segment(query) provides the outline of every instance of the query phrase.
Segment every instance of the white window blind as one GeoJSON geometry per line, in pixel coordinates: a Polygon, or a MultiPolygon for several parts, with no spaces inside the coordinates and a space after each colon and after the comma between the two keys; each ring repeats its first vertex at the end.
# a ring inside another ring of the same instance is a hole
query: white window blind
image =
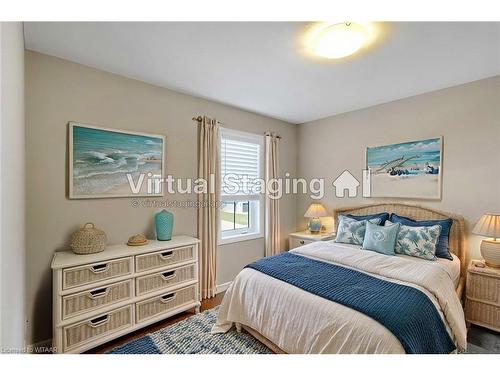
{"type": "Polygon", "coordinates": [[[220,212],[220,229],[221,243],[227,243],[262,237],[263,233],[263,196],[254,189],[256,180],[261,178],[262,166],[263,136],[229,129],[221,128],[221,135],[221,199],[223,203],[220,212]],[[245,175],[246,181],[241,180],[245,175]]]}
{"type": "Polygon", "coordinates": [[[253,182],[260,177],[260,161],[261,145],[259,141],[245,140],[241,137],[233,136],[223,133],[221,141],[221,166],[222,188],[222,194],[241,195],[250,194],[248,193],[253,187],[253,182]],[[235,188],[226,182],[224,176],[230,175],[232,182],[238,182],[238,188],[235,192],[235,188]],[[245,192],[245,185],[241,179],[243,176],[247,176],[248,182],[246,185],[247,192],[245,192]]]}

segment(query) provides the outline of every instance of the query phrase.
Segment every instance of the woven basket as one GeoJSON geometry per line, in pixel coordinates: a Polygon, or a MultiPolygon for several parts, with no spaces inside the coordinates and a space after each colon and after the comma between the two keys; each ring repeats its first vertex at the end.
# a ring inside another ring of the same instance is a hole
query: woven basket
{"type": "Polygon", "coordinates": [[[71,240],[70,246],[75,254],[91,254],[101,252],[105,249],[106,245],[107,239],[105,232],[99,229],[97,229],[93,223],[86,223],[82,228],[73,233],[71,240]]]}
{"type": "Polygon", "coordinates": [[[143,234],[138,234],[130,237],[127,243],[128,246],[142,246],[148,244],[149,242],[143,234]]]}

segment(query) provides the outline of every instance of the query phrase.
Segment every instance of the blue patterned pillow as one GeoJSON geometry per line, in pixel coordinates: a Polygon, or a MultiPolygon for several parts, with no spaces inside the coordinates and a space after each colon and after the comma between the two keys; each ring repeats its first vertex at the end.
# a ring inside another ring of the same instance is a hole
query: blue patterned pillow
{"type": "Polygon", "coordinates": [[[390,215],[386,212],[382,212],[384,213],[379,213],[375,214],[358,216],[359,215],[346,214],[347,217],[355,219],[359,221],[362,220],[370,220],[379,218],[381,220],[379,225],[384,225],[386,220],[388,220],[390,215]]]}
{"type": "MultiPolygon", "coordinates": [[[[365,220],[359,221],[352,218],[346,217],[348,216],[339,215],[339,223],[336,237],[335,242],[340,243],[344,243],[358,245],[362,245],[364,239],[367,221],[365,220]]],[[[380,218],[372,219],[371,218],[370,222],[376,224],[380,223],[380,218]]]]}
{"type": "MultiPolygon", "coordinates": [[[[441,226],[437,225],[429,227],[424,226],[420,227],[416,227],[401,225],[397,236],[395,248],[395,253],[412,256],[434,261],[437,259],[435,253],[441,230],[441,226]]],[[[392,221],[386,221],[386,226],[391,225],[392,221]]]]}
{"type": "Polygon", "coordinates": [[[366,250],[370,250],[386,255],[395,255],[395,245],[400,225],[399,223],[383,226],[378,225],[367,222],[366,226],[366,230],[362,248],[366,250]]]}
{"type": "Polygon", "coordinates": [[[454,260],[449,251],[449,236],[451,228],[453,221],[452,219],[436,220],[416,221],[406,217],[395,215],[397,214],[392,213],[389,219],[392,222],[398,222],[403,225],[415,227],[441,225],[441,231],[439,239],[437,244],[436,251],[436,256],[445,259],[454,260]]]}

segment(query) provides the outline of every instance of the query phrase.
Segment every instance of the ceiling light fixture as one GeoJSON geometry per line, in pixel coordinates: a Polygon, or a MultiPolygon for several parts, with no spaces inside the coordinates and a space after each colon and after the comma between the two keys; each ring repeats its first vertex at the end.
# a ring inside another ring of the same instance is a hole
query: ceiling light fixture
{"type": "Polygon", "coordinates": [[[330,59],[336,59],[348,56],[353,54],[369,43],[374,38],[374,30],[371,24],[363,23],[346,22],[342,23],[322,23],[314,25],[307,34],[305,42],[307,50],[315,55],[330,59]]]}

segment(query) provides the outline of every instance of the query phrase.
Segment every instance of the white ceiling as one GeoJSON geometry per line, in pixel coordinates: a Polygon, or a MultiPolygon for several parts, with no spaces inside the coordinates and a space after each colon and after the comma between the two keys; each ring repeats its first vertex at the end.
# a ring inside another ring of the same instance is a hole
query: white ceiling
{"type": "Polygon", "coordinates": [[[374,46],[362,53],[343,60],[316,60],[301,54],[299,39],[306,24],[287,22],[263,23],[107,23],[36,23],[26,22],[25,27],[26,48],[175,90],[206,98],[293,123],[302,123],[353,110],[500,74],[500,23],[400,23],[380,24],[385,33],[374,46]]]}

